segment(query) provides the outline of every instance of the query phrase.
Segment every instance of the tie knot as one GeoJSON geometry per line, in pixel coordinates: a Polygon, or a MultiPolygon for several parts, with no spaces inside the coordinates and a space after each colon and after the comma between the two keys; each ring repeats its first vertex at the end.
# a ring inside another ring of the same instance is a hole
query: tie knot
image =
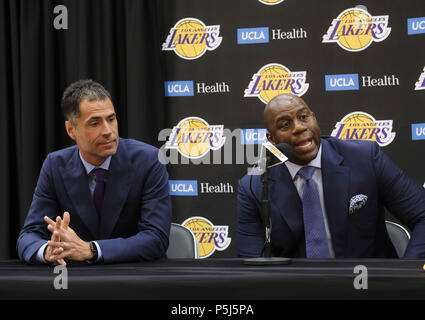
{"type": "Polygon", "coordinates": [[[313,174],[315,170],[315,167],[311,166],[305,166],[307,167],[303,167],[298,171],[298,175],[299,175],[304,179],[307,181],[311,179],[313,174]]]}
{"type": "Polygon", "coordinates": [[[99,168],[97,168],[93,170],[95,174],[96,179],[96,183],[104,182],[103,181],[104,179],[105,169],[99,168]]]}

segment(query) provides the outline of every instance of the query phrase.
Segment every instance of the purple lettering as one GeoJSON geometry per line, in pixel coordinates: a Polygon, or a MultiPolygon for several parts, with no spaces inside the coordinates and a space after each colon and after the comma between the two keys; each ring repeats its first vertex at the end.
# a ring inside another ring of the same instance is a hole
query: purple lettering
{"type": "Polygon", "coordinates": [[[334,39],[334,35],[335,36],[341,22],[342,21],[338,20],[335,25],[333,30],[330,36],[329,35],[329,40],[338,40],[338,36],[337,35],[334,39]]]}

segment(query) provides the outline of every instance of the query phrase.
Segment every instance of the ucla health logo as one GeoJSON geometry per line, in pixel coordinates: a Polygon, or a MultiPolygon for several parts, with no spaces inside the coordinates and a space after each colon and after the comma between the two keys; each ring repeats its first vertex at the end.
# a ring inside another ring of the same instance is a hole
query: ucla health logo
{"type": "Polygon", "coordinates": [[[396,133],[392,132],[393,120],[375,120],[374,117],[367,113],[357,111],[347,115],[339,122],[335,125],[335,129],[332,131],[331,136],[344,140],[359,140],[374,141],[378,143],[381,147],[389,145],[394,140],[396,133]]]}
{"type": "Polygon", "coordinates": [[[198,185],[196,180],[169,180],[169,194],[173,196],[198,196],[198,185]]]}
{"type": "Polygon", "coordinates": [[[223,135],[224,125],[209,125],[204,119],[196,117],[187,117],[182,120],[173,128],[168,140],[165,145],[165,149],[177,149],[182,156],[192,159],[200,158],[207,154],[210,150],[217,150],[223,146],[226,139],[223,135]]]}
{"type": "Polygon", "coordinates": [[[268,141],[266,136],[267,130],[268,129],[241,129],[241,144],[245,145],[248,144],[262,144],[268,141]]]}
{"type": "Polygon", "coordinates": [[[325,75],[325,83],[326,91],[332,91],[353,90],[359,90],[359,81],[358,74],[339,74],[337,75],[325,75]]]}
{"type": "Polygon", "coordinates": [[[285,93],[291,93],[301,97],[309,88],[309,83],[306,83],[306,71],[291,71],[286,67],[280,64],[272,63],[264,66],[256,73],[252,77],[247,89],[245,89],[244,97],[258,97],[262,102],[266,104],[277,95],[285,93]]]}
{"type": "Polygon", "coordinates": [[[285,0],[260,0],[258,1],[266,5],[276,5],[281,3],[285,0]]]}
{"type": "Polygon", "coordinates": [[[421,34],[425,33],[425,17],[420,17],[418,18],[412,18],[408,19],[407,23],[408,25],[408,35],[421,34]]]}
{"type": "Polygon", "coordinates": [[[176,96],[194,96],[193,81],[166,81],[164,82],[165,92],[165,96],[171,97],[176,96]]]}
{"type": "Polygon", "coordinates": [[[418,80],[415,84],[415,90],[424,90],[425,88],[425,66],[423,70],[423,71],[420,76],[418,80]]]}
{"type": "Polygon", "coordinates": [[[364,50],[374,42],[380,42],[386,39],[392,30],[388,27],[389,15],[375,16],[370,15],[367,11],[360,8],[349,8],[340,13],[338,17],[332,21],[332,23],[327,32],[323,37],[322,43],[336,43],[343,49],[351,52],[355,52],[364,50]]]}
{"type": "Polygon", "coordinates": [[[247,44],[264,43],[268,43],[269,41],[269,28],[267,27],[261,27],[259,28],[241,28],[237,29],[237,43],[240,44],[247,44]]]}
{"type": "Polygon", "coordinates": [[[177,22],[173,28],[172,27],[166,40],[162,46],[162,51],[174,51],[180,58],[191,60],[201,57],[205,52],[214,50],[221,44],[222,38],[220,35],[220,25],[207,26],[200,20],[193,18],[184,18],[177,22]]]}
{"type": "Polygon", "coordinates": [[[196,237],[198,241],[199,249],[199,258],[206,258],[212,255],[216,250],[223,251],[228,248],[231,242],[231,238],[228,236],[229,230],[229,226],[225,225],[219,226],[215,225],[207,219],[199,216],[195,216],[187,219],[181,224],[188,228],[193,232],[196,237]]]}
{"type": "Polygon", "coordinates": [[[412,131],[412,140],[425,140],[425,123],[419,123],[417,124],[413,124],[411,125],[412,131]]]}

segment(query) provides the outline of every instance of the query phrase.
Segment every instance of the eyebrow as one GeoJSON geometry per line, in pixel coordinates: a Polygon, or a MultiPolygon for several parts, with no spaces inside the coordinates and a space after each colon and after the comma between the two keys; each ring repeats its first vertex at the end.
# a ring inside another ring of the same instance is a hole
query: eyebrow
{"type": "MultiPolygon", "coordinates": [[[[95,121],[103,118],[100,116],[92,116],[94,117],[89,117],[91,118],[87,119],[86,123],[93,121],[95,121]]],[[[116,116],[116,113],[114,112],[105,117],[108,118],[109,118],[113,116],[116,116]]]]}
{"type": "MultiPolygon", "coordinates": [[[[277,122],[283,119],[289,118],[289,115],[288,114],[284,114],[280,116],[275,119],[275,122],[277,122]]],[[[305,111],[310,111],[308,107],[304,106],[302,108],[296,111],[296,115],[297,115],[305,111]]]]}

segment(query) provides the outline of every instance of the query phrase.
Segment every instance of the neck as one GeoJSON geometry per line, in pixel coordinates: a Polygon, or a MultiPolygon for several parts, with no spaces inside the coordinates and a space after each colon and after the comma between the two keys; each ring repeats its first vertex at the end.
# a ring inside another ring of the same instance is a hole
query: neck
{"type": "Polygon", "coordinates": [[[100,157],[94,156],[81,152],[81,149],[80,151],[81,155],[85,161],[86,161],[96,167],[101,165],[107,158],[100,157]]]}

